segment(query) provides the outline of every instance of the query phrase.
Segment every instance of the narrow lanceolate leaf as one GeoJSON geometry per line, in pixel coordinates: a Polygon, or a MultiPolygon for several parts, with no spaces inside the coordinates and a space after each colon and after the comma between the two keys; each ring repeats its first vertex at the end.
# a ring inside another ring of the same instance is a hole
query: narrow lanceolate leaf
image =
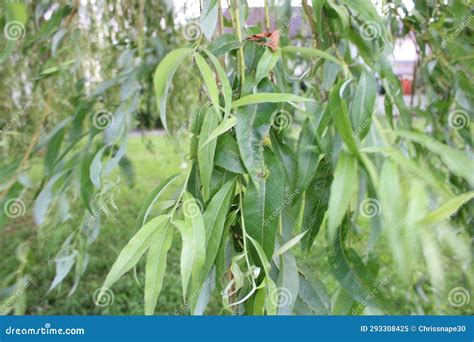
{"type": "Polygon", "coordinates": [[[314,57],[319,58],[323,58],[340,65],[345,68],[344,64],[333,56],[324,51],[318,49],[305,47],[287,46],[282,48],[282,51],[285,52],[292,53],[296,53],[300,54],[305,57],[309,58],[314,57]]]}
{"type": "Polygon", "coordinates": [[[213,197],[207,207],[204,213],[204,220],[206,232],[206,260],[205,265],[201,274],[200,282],[203,282],[207,277],[215,261],[219,248],[226,218],[234,191],[235,180],[231,180],[224,185],[213,197]]]}
{"type": "Polygon", "coordinates": [[[94,157],[90,166],[90,174],[91,182],[94,184],[95,188],[99,189],[100,187],[100,183],[102,172],[102,157],[105,150],[107,146],[104,146],[104,147],[100,149],[94,157]]]}
{"type": "Polygon", "coordinates": [[[214,130],[205,141],[199,148],[203,148],[205,146],[210,142],[214,140],[218,137],[232,128],[236,125],[237,119],[234,115],[223,120],[214,130]]]}
{"type": "Polygon", "coordinates": [[[372,116],[374,109],[376,94],[376,82],[375,78],[371,73],[364,71],[361,76],[357,85],[357,89],[352,104],[350,114],[354,131],[358,136],[362,140],[369,131],[372,121],[372,116]]]}
{"type": "Polygon", "coordinates": [[[250,106],[236,112],[237,119],[236,128],[236,135],[238,146],[243,163],[251,178],[256,183],[258,183],[265,173],[265,168],[263,154],[263,148],[262,143],[270,128],[271,120],[271,110],[264,113],[258,113],[256,104],[255,106],[250,106]]]}
{"type": "Polygon", "coordinates": [[[209,40],[211,40],[215,30],[218,20],[218,15],[217,0],[205,0],[203,4],[201,19],[201,27],[205,36],[209,40]]]}
{"type": "Polygon", "coordinates": [[[305,230],[305,231],[297,235],[288,241],[284,244],[274,253],[273,257],[277,257],[283,254],[287,251],[288,251],[298,244],[303,237],[307,234],[309,230],[305,230]]]}
{"type": "Polygon", "coordinates": [[[257,84],[264,78],[268,76],[270,72],[275,66],[281,56],[281,50],[279,49],[274,52],[270,49],[267,48],[261,58],[258,64],[255,79],[255,84],[257,84]]]}
{"type": "MultiPolygon", "coordinates": [[[[161,215],[153,219],[141,228],[132,238],[123,249],[116,260],[108,274],[103,285],[103,288],[110,288],[118,279],[135,265],[154,241],[156,237],[160,235],[160,229],[158,229],[161,225],[169,221],[169,216],[165,215],[161,215]]],[[[101,296],[99,293],[99,299],[101,296]]]]}
{"type": "Polygon", "coordinates": [[[310,120],[306,120],[299,137],[297,154],[298,158],[297,163],[297,175],[295,178],[296,184],[296,188],[301,194],[305,191],[314,176],[319,163],[319,159],[322,152],[320,147],[316,138],[317,133],[315,128],[312,124],[310,120]]]}
{"type": "Polygon", "coordinates": [[[225,106],[225,117],[229,117],[231,109],[232,101],[232,89],[231,87],[225,71],[217,57],[208,50],[205,49],[203,50],[212,62],[217,73],[221,84],[222,90],[225,106]]]}
{"type": "Polygon", "coordinates": [[[207,201],[210,195],[210,187],[212,171],[214,166],[214,159],[217,140],[213,140],[205,145],[207,139],[217,127],[219,119],[218,114],[210,108],[206,112],[202,126],[199,139],[198,162],[201,179],[203,196],[205,201],[207,201]]]}
{"type": "Polygon", "coordinates": [[[450,171],[456,175],[467,180],[471,186],[474,186],[474,176],[472,172],[474,168],[474,161],[468,158],[466,154],[440,142],[425,134],[403,130],[399,130],[394,133],[404,138],[420,144],[432,152],[438,155],[450,171]]]}
{"type": "Polygon", "coordinates": [[[254,239],[251,236],[247,235],[247,239],[251,242],[254,248],[262,266],[265,274],[266,275],[265,280],[266,285],[268,294],[265,305],[268,315],[275,315],[277,312],[277,301],[274,300],[274,297],[278,290],[275,283],[270,276],[271,269],[271,265],[262,246],[254,239]]]}
{"type": "Polygon", "coordinates": [[[275,156],[270,151],[265,151],[265,160],[269,174],[258,182],[258,188],[252,181],[248,184],[243,203],[243,207],[245,223],[247,234],[253,238],[261,245],[265,252],[267,258],[271,258],[274,250],[276,232],[280,218],[280,214],[283,209],[284,175],[275,156]]]}
{"type": "Polygon", "coordinates": [[[299,277],[299,296],[308,307],[317,315],[328,315],[330,311],[330,299],[323,285],[319,281],[314,285],[317,285],[313,287],[310,282],[301,275],[299,277]]]}
{"type": "Polygon", "coordinates": [[[316,22],[318,31],[318,35],[320,38],[323,34],[322,19],[322,12],[324,4],[327,0],[312,0],[312,5],[314,14],[314,18],[316,22]]]}
{"type": "Polygon", "coordinates": [[[389,242],[389,247],[393,255],[399,276],[407,280],[410,275],[408,272],[410,259],[408,256],[410,252],[406,249],[405,242],[405,238],[402,229],[404,225],[403,220],[406,214],[404,194],[403,194],[399,171],[395,163],[389,159],[384,162],[381,170],[380,183],[378,187],[378,191],[380,199],[380,203],[375,202],[375,207],[379,207],[378,210],[382,215],[383,221],[383,227],[387,234],[389,242]]]}
{"type": "Polygon", "coordinates": [[[343,85],[340,81],[331,92],[327,109],[330,113],[330,116],[334,118],[334,121],[337,131],[344,141],[347,147],[356,155],[360,155],[357,143],[354,137],[347,111],[347,106],[346,102],[340,95],[340,91],[343,85]]]}
{"type": "Polygon", "coordinates": [[[453,216],[461,209],[463,205],[468,203],[474,196],[474,192],[469,192],[457,196],[453,198],[448,201],[443,205],[426,216],[420,223],[427,224],[431,224],[439,222],[443,220],[446,220],[453,216]]]}
{"type": "Polygon", "coordinates": [[[219,113],[219,92],[217,84],[215,80],[214,74],[212,70],[204,58],[201,55],[197,54],[195,56],[196,63],[200,71],[206,87],[210,100],[217,113],[219,113]]]}
{"type": "Polygon", "coordinates": [[[55,175],[50,179],[46,185],[42,190],[36,199],[34,204],[33,211],[33,217],[36,224],[39,225],[43,224],[46,218],[46,215],[53,198],[52,199],[53,193],[53,188],[56,183],[60,178],[60,177],[64,175],[64,171],[60,173],[55,175]]]}
{"type": "Polygon", "coordinates": [[[298,295],[299,287],[299,282],[298,269],[295,257],[289,250],[280,256],[280,260],[279,273],[277,283],[278,287],[284,290],[288,296],[290,300],[281,300],[280,304],[278,308],[278,315],[291,315],[293,312],[293,307],[298,295]]]}
{"type": "Polygon", "coordinates": [[[288,93],[258,93],[254,94],[248,95],[237,100],[232,103],[232,108],[235,109],[243,106],[255,104],[266,103],[271,103],[294,102],[313,102],[314,100],[288,93]]]}
{"type": "Polygon", "coordinates": [[[159,200],[166,190],[168,190],[179,175],[174,175],[169,177],[164,180],[149,194],[141,208],[139,213],[138,213],[135,225],[136,230],[145,225],[147,219],[150,214],[153,207],[155,203],[159,200]]]}
{"type": "Polygon", "coordinates": [[[356,190],[358,182],[357,171],[357,162],[354,157],[342,151],[335,171],[334,181],[332,182],[328,209],[328,237],[331,242],[335,240],[338,228],[342,222],[351,200],[356,190]]]}
{"type": "Polygon", "coordinates": [[[168,93],[172,83],[172,79],[180,63],[183,59],[191,54],[193,50],[190,48],[181,48],[170,52],[170,53],[165,56],[158,66],[154,74],[154,85],[158,107],[160,112],[160,116],[163,126],[167,131],[166,108],[168,93]]]}
{"type": "Polygon", "coordinates": [[[148,251],[145,272],[145,289],[144,293],[145,307],[145,315],[153,315],[160,292],[161,292],[164,275],[165,275],[167,254],[172,244],[173,233],[172,226],[170,223],[169,218],[165,218],[165,220],[157,226],[151,240],[151,244],[148,251]]]}
{"type": "Polygon", "coordinates": [[[325,156],[321,161],[316,172],[316,174],[305,193],[302,226],[308,229],[310,231],[303,237],[301,245],[302,250],[308,253],[312,246],[314,241],[318,234],[328,208],[330,193],[330,189],[333,179],[333,169],[331,163],[331,157],[325,156]]]}
{"type": "MultiPolygon", "coordinates": [[[[368,272],[367,271],[362,263],[350,264],[351,258],[351,250],[347,251],[344,246],[345,235],[347,234],[348,226],[348,218],[339,226],[339,228],[331,250],[329,254],[329,261],[332,273],[346,291],[350,293],[353,299],[362,302],[367,297],[371,290],[371,286],[366,275],[363,274],[368,272]]],[[[352,251],[353,256],[356,253],[352,251]]]]}
{"type": "Polygon", "coordinates": [[[204,220],[196,200],[187,192],[184,197],[184,203],[186,203],[186,208],[193,208],[193,210],[187,210],[183,209],[183,213],[185,217],[185,221],[177,221],[173,222],[180,232],[183,244],[181,254],[181,273],[183,289],[183,298],[186,299],[188,284],[190,278],[192,275],[193,283],[192,289],[197,289],[199,286],[198,282],[205,263],[205,254],[206,236],[204,220]]]}

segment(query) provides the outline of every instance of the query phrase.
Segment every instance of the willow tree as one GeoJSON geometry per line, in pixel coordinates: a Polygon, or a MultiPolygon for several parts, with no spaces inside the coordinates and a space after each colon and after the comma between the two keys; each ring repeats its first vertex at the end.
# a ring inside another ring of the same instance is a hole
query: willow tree
{"type": "Polygon", "coordinates": [[[312,6],[303,1],[304,24],[311,28],[311,38],[292,46],[287,27],[272,27],[272,12],[266,3],[264,23],[260,27],[246,25],[248,11],[244,1],[233,0],[229,10],[222,10],[219,1],[204,1],[199,22],[190,22],[185,29],[199,33],[191,45],[171,51],[159,65],[154,75],[156,98],[161,118],[166,127],[169,103],[173,103],[172,79],[180,74],[179,65],[192,63],[199,71],[205,96],[191,118],[189,152],[192,167],[183,175],[174,175],[159,184],[149,197],[138,217],[140,228],[121,252],[105,280],[103,293],[146,254],[145,314],[154,314],[166,269],[166,256],[173,242],[173,231],[179,231],[182,239],[181,270],[184,308],[193,314],[203,314],[213,291],[219,295],[224,313],[236,314],[423,313],[452,312],[459,289],[468,293],[472,285],[470,241],[473,231],[468,229],[472,219],[468,214],[469,201],[472,197],[472,130],[469,121],[472,110],[472,46],[462,43],[473,34],[465,18],[469,5],[461,1],[418,3],[411,12],[399,1],[384,1],[381,16],[370,1],[312,1],[312,6]],[[415,71],[417,88],[426,104],[407,103],[391,64],[395,37],[414,38],[419,53],[415,71]],[[304,256],[321,258],[338,284],[336,291],[327,292],[320,279],[328,279],[324,273],[306,274],[297,266],[304,256]],[[170,208],[156,216],[149,215],[152,207],[170,199],[162,194],[170,184],[180,184],[181,189],[170,208]],[[384,101],[380,109],[376,105],[378,84],[384,89],[384,101]],[[408,306],[397,304],[408,299],[408,306]]]}

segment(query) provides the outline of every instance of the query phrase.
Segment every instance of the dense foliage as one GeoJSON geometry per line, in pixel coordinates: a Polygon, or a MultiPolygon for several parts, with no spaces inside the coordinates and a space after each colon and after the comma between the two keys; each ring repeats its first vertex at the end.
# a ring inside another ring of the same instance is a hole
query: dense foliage
{"type": "MultiPolygon", "coordinates": [[[[472,262],[473,132],[470,122],[474,106],[472,83],[472,8],[467,1],[416,1],[410,12],[400,0],[379,2],[379,12],[369,0],[314,0],[297,11],[265,2],[263,23],[259,26],[247,25],[249,10],[244,0],[232,0],[226,10],[218,0],[204,0],[200,18],[179,29],[172,21],[172,11],[159,1],[119,2],[110,2],[115,16],[106,26],[115,28],[107,34],[106,55],[83,45],[91,36],[71,27],[74,17],[81,15],[82,6],[52,4],[33,6],[11,3],[4,4],[3,28],[16,21],[28,33],[22,44],[8,38],[1,59],[1,70],[13,83],[0,94],[6,98],[1,112],[14,112],[16,105],[31,99],[31,108],[22,107],[12,125],[4,114],[2,142],[5,163],[0,170],[2,198],[1,228],[31,206],[36,226],[68,232],[55,259],[56,273],[50,291],[72,276],[71,295],[88,265],[88,248],[98,236],[101,223],[99,212],[114,205],[114,190],[119,182],[139,182],[126,155],[129,132],[153,112],[174,142],[189,137],[187,172],[167,177],[150,192],[134,222],[127,222],[130,238],[107,275],[97,298],[99,302],[124,274],[142,265],[138,261],[145,258],[144,313],[154,314],[167,270],[167,256],[174,243],[181,246],[180,271],[184,304],[176,313],[204,314],[212,297],[218,295],[222,314],[409,314],[473,313],[469,297],[474,284],[472,262]],[[395,39],[412,39],[417,50],[412,93],[406,96],[392,66],[395,39]],[[97,88],[89,83],[97,69],[86,66],[100,53],[104,81],[97,88]],[[318,258],[322,267],[309,275],[299,265],[310,258],[318,258]],[[305,29],[293,36],[288,26],[299,20],[305,29]],[[28,172],[43,172],[39,184],[30,182],[28,172]],[[28,168],[44,158],[44,170],[28,168]],[[28,19],[34,6],[36,18],[28,19]],[[178,231],[182,241],[172,237],[178,231]],[[463,305],[456,305],[461,294],[463,305]]],[[[4,280],[7,301],[25,281],[29,240],[19,248],[19,269],[4,280]]]]}

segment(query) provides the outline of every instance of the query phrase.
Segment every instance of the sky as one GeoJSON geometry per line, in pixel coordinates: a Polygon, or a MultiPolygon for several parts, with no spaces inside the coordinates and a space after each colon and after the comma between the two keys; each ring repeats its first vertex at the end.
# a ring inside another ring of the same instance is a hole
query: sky
{"type": "MultiPolygon", "coordinates": [[[[174,5],[178,8],[186,8],[186,17],[197,17],[199,13],[199,0],[173,0],[174,5]]],[[[247,0],[250,7],[263,7],[265,0],[247,0]]],[[[402,0],[409,11],[414,7],[413,0],[402,0]]],[[[372,0],[372,1],[378,10],[381,11],[381,6],[382,0],[372,0]]],[[[301,7],[301,0],[292,0],[292,5],[296,7],[301,7]]],[[[224,0],[220,0],[224,8],[228,7],[227,6],[227,1],[224,0]]]]}

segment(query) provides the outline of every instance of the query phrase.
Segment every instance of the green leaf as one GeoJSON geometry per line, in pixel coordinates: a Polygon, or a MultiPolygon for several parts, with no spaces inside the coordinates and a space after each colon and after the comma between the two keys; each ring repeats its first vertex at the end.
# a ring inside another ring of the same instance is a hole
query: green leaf
{"type": "Polygon", "coordinates": [[[53,188],[57,181],[63,176],[65,172],[64,171],[57,174],[52,177],[47,183],[41,191],[35,201],[33,209],[33,217],[35,222],[38,226],[44,223],[49,207],[52,201],[53,192],[53,188]]]}
{"type": "Polygon", "coordinates": [[[168,188],[172,185],[179,175],[174,175],[169,177],[164,180],[148,195],[137,216],[135,224],[135,228],[136,230],[145,225],[148,217],[154,205],[168,188]]]}
{"type": "Polygon", "coordinates": [[[220,56],[228,53],[239,48],[240,44],[235,34],[232,34],[228,33],[221,36],[220,36],[209,45],[209,49],[214,55],[219,57],[220,56]]]}
{"type": "Polygon", "coordinates": [[[346,68],[344,64],[333,56],[324,51],[318,49],[305,47],[287,46],[282,48],[282,52],[295,53],[300,54],[305,57],[308,58],[314,57],[319,58],[323,58],[335,63],[343,67],[344,68],[346,68]]]}
{"type": "Polygon", "coordinates": [[[335,87],[331,92],[328,105],[327,110],[334,119],[334,121],[337,131],[340,135],[351,152],[359,156],[360,154],[358,147],[358,144],[353,134],[349,117],[347,111],[347,105],[345,100],[341,97],[340,93],[341,87],[342,89],[344,84],[341,80],[335,87]]]}
{"type": "Polygon", "coordinates": [[[317,132],[311,121],[308,118],[304,123],[299,137],[297,153],[298,158],[297,163],[297,174],[295,178],[296,184],[296,188],[300,193],[304,192],[310,183],[317,169],[322,151],[318,143],[316,136],[317,132]]]}
{"type": "Polygon", "coordinates": [[[207,277],[213,265],[218,252],[226,218],[230,205],[233,194],[235,184],[235,180],[231,180],[222,187],[211,200],[204,213],[204,218],[206,233],[206,260],[205,265],[201,274],[200,283],[202,283],[207,277]]]}
{"type": "Polygon", "coordinates": [[[350,255],[355,255],[355,252],[351,250],[346,251],[344,245],[345,235],[347,234],[348,226],[349,225],[347,215],[345,221],[340,225],[332,247],[329,253],[329,263],[333,274],[338,281],[342,286],[351,296],[354,299],[361,302],[365,300],[371,291],[371,285],[368,281],[367,272],[364,265],[360,262],[359,258],[353,266],[350,261],[355,259],[350,255]]]}
{"type": "Polygon", "coordinates": [[[309,230],[305,230],[305,231],[299,234],[292,238],[284,244],[274,253],[273,257],[277,257],[283,254],[287,251],[289,250],[299,243],[302,238],[309,232],[309,230]]]}
{"type": "MultiPolygon", "coordinates": [[[[291,315],[293,311],[294,304],[297,298],[299,289],[299,282],[298,269],[295,257],[291,252],[288,251],[280,256],[280,261],[278,278],[277,283],[278,287],[286,293],[284,295],[288,295],[289,299],[285,297],[286,300],[279,302],[278,311],[278,315],[291,315]]],[[[278,295],[283,296],[283,294],[278,295]]]]}
{"type": "Polygon", "coordinates": [[[260,261],[260,263],[263,267],[266,276],[265,278],[265,282],[267,286],[267,291],[269,295],[266,302],[267,314],[270,315],[275,315],[277,312],[277,304],[274,298],[275,295],[278,291],[276,285],[270,276],[271,269],[271,265],[261,245],[254,239],[251,236],[247,235],[247,239],[251,241],[253,246],[255,249],[260,261]]]}
{"type": "Polygon", "coordinates": [[[265,174],[265,168],[263,154],[263,140],[269,131],[272,113],[268,111],[264,113],[257,113],[258,105],[253,105],[240,110],[235,113],[237,118],[236,129],[236,135],[238,146],[243,163],[253,182],[258,183],[265,174]]]}
{"type": "Polygon", "coordinates": [[[269,175],[259,181],[256,186],[252,181],[248,185],[245,194],[243,205],[244,216],[247,234],[253,238],[261,245],[265,252],[267,258],[271,258],[274,250],[275,239],[283,203],[284,181],[284,177],[282,171],[276,158],[271,152],[265,150],[265,161],[269,171],[269,175]]]}
{"type": "Polygon", "coordinates": [[[198,163],[202,186],[202,191],[205,202],[207,201],[210,195],[210,188],[212,172],[214,165],[214,158],[217,141],[213,140],[205,145],[207,139],[218,126],[219,117],[215,111],[211,108],[206,111],[199,138],[198,163]]]}
{"type": "Polygon", "coordinates": [[[161,225],[166,225],[171,218],[167,215],[160,215],[147,223],[136,233],[122,250],[117,259],[111,268],[104,282],[103,286],[104,290],[99,293],[98,299],[99,301],[104,291],[109,288],[124,274],[137,264],[139,260],[147,250],[155,241],[155,239],[163,234],[163,229],[159,229],[161,225]]]}
{"type": "Polygon", "coordinates": [[[472,171],[474,168],[474,161],[468,158],[465,153],[462,152],[440,142],[425,134],[403,130],[394,131],[399,136],[422,145],[433,153],[437,154],[449,170],[456,175],[467,180],[471,186],[474,186],[474,175],[472,171]]]}
{"type": "Polygon", "coordinates": [[[206,234],[204,220],[196,200],[187,192],[184,197],[184,202],[188,208],[193,208],[192,213],[190,209],[189,211],[184,213],[185,221],[175,221],[173,222],[180,232],[183,245],[181,253],[181,273],[183,289],[183,297],[186,301],[186,294],[189,280],[192,274],[193,284],[192,288],[195,290],[199,288],[199,281],[202,269],[205,263],[206,253],[205,247],[206,243],[206,234]]]}
{"type": "MultiPolygon", "coordinates": [[[[173,232],[170,224],[169,217],[165,216],[163,221],[162,221],[155,226],[155,230],[151,236],[150,234],[150,241],[151,243],[147,255],[145,271],[145,288],[144,292],[145,310],[145,315],[153,315],[160,292],[161,292],[164,275],[165,275],[167,254],[172,244],[173,232]]],[[[141,247],[135,246],[137,249],[141,247]]],[[[135,260],[138,261],[139,257],[135,260]]]]}
{"type": "Polygon", "coordinates": [[[328,208],[328,237],[330,242],[333,242],[336,238],[338,228],[342,222],[351,200],[356,190],[358,182],[357,163],[356,159],[352,156],[344,152],[341,152],[336,168],[333,182],[331,186],[329,203],[328,208]]]}
{"type": "Polygon", "coordinates": [[[267,103],[295,102],[313,102],[314,100],[306,98],[292,94],[286,93],[257,93],[255,94],[247,95],[237,100],[232,103],[232,108],[235,109],[240,107],[254,104],[267,103]]]}
{"type": "Polygon", "coordinates": [[[169,53],[165,56],[158,66],[154,74],[154,85],[157,102],[157,108],[159,108],[160,116],[163,126],[167,131],[166,108],[168,93],[172,83],[172,79],[180,63],[189,55],[194,51],[190,48],[180,48],[169,53]]]}
{"type": "Polygon", "coordinates": [[[358,135],[361,141],[370,130],[376,95],[376,83],[375,78],[371,73],[364,71],[361,76],[357,85],[357,89],[351,106],[350,115],[354,130],[358,135]]]}
{"type": "Polygon", "coordinates": [[[312,5],[314,14],[314,18],[317,25],[318,31],[318,35],[320,38],[323,34],[323,30],[322,23],[323,19],[322,12],[324,4],[327,0],[312,0],[312,5]]]}
{"type": "Polygon", "coordinates": [[[263,78],[267,77],[269,73],[275,66],[281,56],[281,50],[279,49],[274,52],[270,49],[265,49],[264,53],[260,59],[257,67],[255,79],[255,84],[258,84],[263,78]]]}
{"type": "Polygon", "coordinates": [[[457,196],[451,199],[444,204],[443,205],[427,215],[420,223],[425,224],[433,224],[449,218],[457,213],[463,205],[468,203],[474,196],[474,192],[468,192],[457,196]]]}
{"type": "Polygon", "coordinates": [[[207,39],[211,40],[217,24],[218,20],[218,15],[217,0],[204,0],[203,5],[201,19],[201,26],[204,34],[207,39]]]}
{"type": "Polygon", "coordinates": [[[209,50],[205,49],[203,50],[212,62],[221,82],[222,91],[224,99],[225,107],[225,116],[227,119],[230,115],[232,101],[232,89],[228,79],[225,71],[220,62],[215,55],[213,55],[209,50]]]}
{"type": "Polygon", "coordinates": [[[89,153],[85,152],[85,154],[81,161],[80,168],[80,180],[81,186],[80,188],[82,201],[87,210],[92,214],[93,214],[90,204],[91,196],[94,192],[94,186],[92,183],[90,175],[90,166],[92,162],[94,155],[89,153]]]}
{"type": "Polygon", "coordinates": [[[215,165],[225,169],[234,173],[238,173],[242,174],[246,172],[240,156],[239,148],[236,141],[234,137],[228,134],[220,136],[217,142],[216,152],[215,159],[215,165]]]}
{"type": "Polygon", "coordinates": [[[97,153],[94,157],[90,166],[90,170],[89,170],[91,182],[95,187],[96,189],[100,189],[101,183],[100,183],[102,172],[102,157],[104,152],[107,147],[108,146],[103,146],[97,153]]]}
{"type": "Polygon", "coordinates": [[[409,261],[408,252],[405,247],[404,238],[402,231],[403,225],[403,220],[406,214],[406,210],[404,205],[405,201],[402,190],[402,184],[400,180],[400,176],[396,164],[389,159],[386,159],[381,169],[380,183],[378,187],[378,191],[380,199],[380,207],[378,211],[382,213],[383,225],[388,237],[390,251],[392,252],[394,260],[398,273],[404,280],[408,281],[409,274],[408,272],[409,268],[408,265],[409,261]]]}
{"type": "Polygon", "coordinates": [[[314,288],[309,281],[301,275],[299,275],[299,296],[310,309],[317,315],[328,315],[330,311],[330,302],[329,297],[321,282],[317,282],[314,288]]]}
{"type": "Polygon", "coordinates": [[[205,84],[211,102],[217,113],[219,113],[219,92],[217,84],[212,70],[204,58],[199,54],[195,54],[196,63],[200,71],[205,84]]]}
{"type": "Polygon", "coordinates": [[[49,142],[47,149],[46,156],[46,166],[49,171],[52,171],[55,166],[60,155],[60,147],[63,140],[64,139],[65,131],[64,127],[62,127],[62,128],[58,130],[56,134],[54,134],[54,135],[49,142]]]}
{"type": "Polygon", "coordinates": [[[234,115],[225,119],[220,123],[218,127],[215,128],[202,145],[200,145],[200,149],[204,147],[210,142],[214,140],[218,137],[232,128],[236,125],[237,119],[234,115]]]}
{"type": "Polygon", "coordinates": [[[326,156],[321,161],[316,172],[316,174],[305,193],[304,202],[303,221],[302,226],[307,228],[309,232],[302,240],[302,249],[307,253],[309,252],[319,232],[327,210],[330,196],[330,187],[333,180],[331,160],[331,156],[326,156]]]}
{"type": "Polygon", "coordinates": [[[342,24],[342,29],[344,33],[348,33],[347,32],[349,28],[350,20],[350,15],[346,8],[342,5],[338,5],[332,0],[327,0],[327,4],[336,12],[339,17],[340,21],[342,24]]]}

